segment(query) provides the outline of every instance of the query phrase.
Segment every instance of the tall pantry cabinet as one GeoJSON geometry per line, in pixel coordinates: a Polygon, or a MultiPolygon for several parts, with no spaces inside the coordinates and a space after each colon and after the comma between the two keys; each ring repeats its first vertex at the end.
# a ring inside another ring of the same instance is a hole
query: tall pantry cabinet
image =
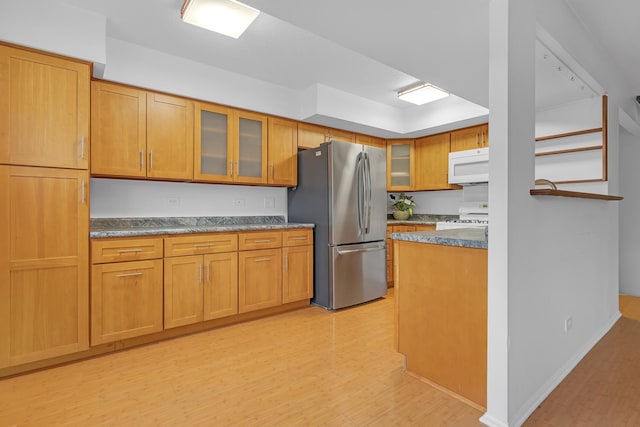
{"type": "Polygon", "coordinates": [[[89,348],[88,315],[88,233],[89,229],[88,186],[90,75],[90,64],[0,44],[0,125],[0,369],[85,350],[89,348]]]}

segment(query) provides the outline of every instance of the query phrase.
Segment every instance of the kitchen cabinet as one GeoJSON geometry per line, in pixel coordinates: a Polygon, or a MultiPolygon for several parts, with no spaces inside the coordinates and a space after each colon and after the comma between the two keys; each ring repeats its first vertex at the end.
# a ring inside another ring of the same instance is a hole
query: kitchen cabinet
{"type": "Polygon", "coordinates": [[[290,120],[282,119],[274,117],[268,117],[268,165],[269,169],[268,178],[268,184],[274,185],[293,186],[297,185],[297,163],[298,135],[297,122],[290,120]]]}
{"type": "Polygon", "coordinates": [[[416,224],[414,225],[387,225],[386,234],[386,261],[387,283],[387,287],[394,287],[394,272],[393,268],[394,264],[394,251],[393,240],[389,237],[393,233],[423,231],[435,231],[435,224],[416,224]]]}
{"type": "Polygon", "coordinates": [[[90,109],[90,64],[0,44],[0,128],[0,164],[6,164],[77,169],[88,169],[90,145],[89,123],[90,109]]]}
{"type": "Polygon", "coordinates": [[[415,177],[413,190],[418,191],[431,190],[457,189],[461,187],[448,184],[448,156],[450,151],[450,133],[444,133],[420,138],[415,140],[415,177]]]}
{"type": "Polygon", "coordinates": [[[451,132],[451,151],[460,151],[478,148],[488,147],[489,143],[488,124],[483,124],[485,125],[474,126],[457,130],[451,132]]]}
{"type": "Polygon", "coordinates": [[[282,271],[281,267],[282,259],[282,248],[276,249],[268,249],[245,251],[238,252],[239,262],[238,303],[239,313],[243,313],[275,306],[282,304],[282,271]]]}
{"type": "Polygon", "coordinates": [[[170,96],[106,82],[94,81],[92,85],[92,137],[96,139],[92,156],[92,174],[100,176],[109,176],[174,180],[193,180],[193,126],[194,107],[193,102],[187,99],[170,96]]]}
{"type": "Polygon", "coordinates": [[[298,147],[307,149],[319,147],[322,143],[334,140],[346,142],[356,142],[356,135],[351,132],[305,123],[298,123],[298,147]]]}
{"type": "Polygon", "coordinates": [[[372,146],[380,148],[386,148],[386,140],[381,138],[365,135],[359,134],[355,134],[355,143],[362,144],[372,146]]]}
{"type": "Polygon", "coordinates": [[[194,160],[195,168],[194,179],[202,181],[212,182],[233,183],[266,184],[268,180],[267,175],[267,116],[243,111],[207,103],[197,103],[195,115],[195,155],[194,160]]]}
{"type": "Polygon", "coordinates": [[[81,351],[89,347],[88,245],[89,219],[88,194],[88,172],[80,170],[11,166],[0,166],[0,286],[0,367],[13,366],[81,351]]]}
{"type": "Polygon", "coordinates": [[[389,140],[387,143],[387,191],[409,191],[413,190],[413,178],[415,174],[415,141],[412,139],[401,139],[397,140],[389,140]]]}
{"type": "Polygon", "coordinates": [[[301,229],[299,230],[288,230],[283,232],[283,254],[282,303],[284,304],[301,300],[307,300],[313,297],[313,245],[312,230],[301,229]]]}
{"type": "Polygon", "coordinates": [[[146,178],[146,139],[147,93],[143,90],[105,82],[93,81],[91,85],[91,127],[92,151],[91,174],[98,175],[146,178]]]}
{"type": "Polygon", "coordinates": [[[96,345],[161,331],[163,327],[163,310],[162,299],[163,267],[161,259],[139,261],[120,262],[92,265],[91,294],[91,345],[96,345]]]}
{"type": "Polygon", "coordinates": [[[164,328],[171,328],[236,314],[238,307],[237,291],[238,285],[237,278],[238,274],[237,237],[236,233],[216,233],[212,234],[165,238],[164,283],[164,328]]]}

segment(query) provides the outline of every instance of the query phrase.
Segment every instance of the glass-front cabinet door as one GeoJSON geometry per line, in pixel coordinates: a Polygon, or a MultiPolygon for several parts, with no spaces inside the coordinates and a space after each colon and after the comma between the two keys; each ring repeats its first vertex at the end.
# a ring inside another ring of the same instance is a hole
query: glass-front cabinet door
{"type": "Polygon", "coordinates": [[[197,103],[196,108],[196,118],[194,161],[194,176],[196,180],[201,180],[221,182],[232,182],[234,173],[234,155],[233,132],[233,110],[225,107],[202,103],[197,103]]]}
{"type": "Polygon", "coordinates": [[[237,140],[234,169],[233,173],[235,182],[251,183],[267,183],[267,117],[262,115],[239,111],[236,113],[237,121],[237,140]]]}
{"type": "Polygon", "coordinates": [[[413,139],[405,139],[401,140],[389,140],[387,144],[387,187],[388,191],[408,191],[412,190],[414,184],[413,179],[415,172],[415,159],[414,150],[415,144],[413,139]]]}

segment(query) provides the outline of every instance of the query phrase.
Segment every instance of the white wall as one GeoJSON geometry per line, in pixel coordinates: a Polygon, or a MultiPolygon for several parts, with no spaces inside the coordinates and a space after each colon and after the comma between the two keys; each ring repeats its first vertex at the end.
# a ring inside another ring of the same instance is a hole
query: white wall
{"type": "Polygon", "coordinates": [[[620,172],[621,178],[620,191],[624,198],[620,205],[620,293],[629,295],[640,296],[640,192],[640,169],[637,164],[640,157],[640,138],[622,130],[620,134],[620,172]]]}
{"type": "Polygon", "coordinates": [[[121,180],[92,178],[91,183],[91,218],[123,217],[230,216],[287,216],[287,199],[286,188],[274,187],[261,187],[174,182],[163,182],[136,180],[121,180]],[[273,202],[273,207],[265,207],[265,202],[273,202]],[[238,199],[240,206],[233,206],[238,199]]]}
{"type": "MultiPolygon", "coordinates": [[[[588,69],[607,91],[616,94],[621,90],[606,58],[563,2],[552,0],[495,0],[491,2],[490,117],[492,154],[490,162],[491,181],[489,191],[492,222],[489,245],[488,406],[482,421],[491,426],[519,426],[611,326],[619,316],[617,308],[618,278],[618,203],[592,200],[529,196],[534,178],[533,142],[534,134],[534,43],[536,22],[574,55],[577,62],[588,65],[588,69]],[[572,317],[573,327],[567,332],[563,331],[567,317],[572,317]]],[[[618,188],[618,136],[617,125],[609,128],[609,190],[615,193],[618,188]]],[[[610,123],[617,123],[618,96],[610,98],[610,123]]]]}

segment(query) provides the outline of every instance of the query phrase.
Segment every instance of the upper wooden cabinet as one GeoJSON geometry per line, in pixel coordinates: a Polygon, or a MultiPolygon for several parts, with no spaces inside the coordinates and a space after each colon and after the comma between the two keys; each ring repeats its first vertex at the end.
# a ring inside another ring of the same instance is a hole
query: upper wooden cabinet
{"type": "Polygon", "coordinates": [[[355,142],[361,144],[372,146],[380,148],[386,148],[386,141],[385,139],[372,136],[365,135],[359,134],[355,134],[355,142]]]}
{"type": "Polygon", "coordinates": [[[195,150],[194,164],[195,168],[194,179],[209,182],[263,184],[267,184],[267,116],[246,112],[208,103],[197,103],[195,115],[195,150]]]}
{"type": "Polygon", "coordinates": [[[89,64],[16,48],[0,44],[0,120],[0,163],[19,165],[55,167],[77,169],[88,169],[89,162],[90,68],[89,64]]]}
{"type": "Polygon", "coordinates": [[[356,135],[351,132],[305,123],[298,123],[298,146],[301,148],[318,148],[322,143],[334,140],[349,142],[356,142],[356,135]]]}
{"type": "Polygon", "coordinates": [[[478,148],[488,147],[489,145],[488,124],[485,124],[456,130],[451,132],[451,151],[460,151],[478,148]]]}
{"type": "Polygon", "coordinates": [[[89,347],[88,235],[89,231],[88,172],[79,170],[32,167],[0,166],[0,367],[13,366],[85,350],[89,347]]]}
{"type": "Polygon", "coordinates": [[[413,179],[415,172],[415,141],[412,139],[401,139],[399,140],[390,140],[387,144],[387,189],[390,191],[409,191],[413,190],[413,179]]]}
{"type": "Polygon", "coordinates": [[[453,189],[461,187],[448,184],[448,157],[450,150],[450,133],[444,133],[420,138],[415,140],[415,172],[414,191],[433,190],[453,189]]]}
{"type": "Polygon", "coordinates": [[[297,160],[298,138],[297,122],[273,117],[268,117],[268,183],[273,185],[294,186],[297,184],[297,160]]]}
{"type": "Polygon", "coordinates": [[[92,129],[93,148],[91,172],[95,175],[126,177],[145,177],[172,180],[189,180],[193,178],[193,102],[183,98],[168,96],[111,83],[95,81],[91,83],[92,129]]]}

